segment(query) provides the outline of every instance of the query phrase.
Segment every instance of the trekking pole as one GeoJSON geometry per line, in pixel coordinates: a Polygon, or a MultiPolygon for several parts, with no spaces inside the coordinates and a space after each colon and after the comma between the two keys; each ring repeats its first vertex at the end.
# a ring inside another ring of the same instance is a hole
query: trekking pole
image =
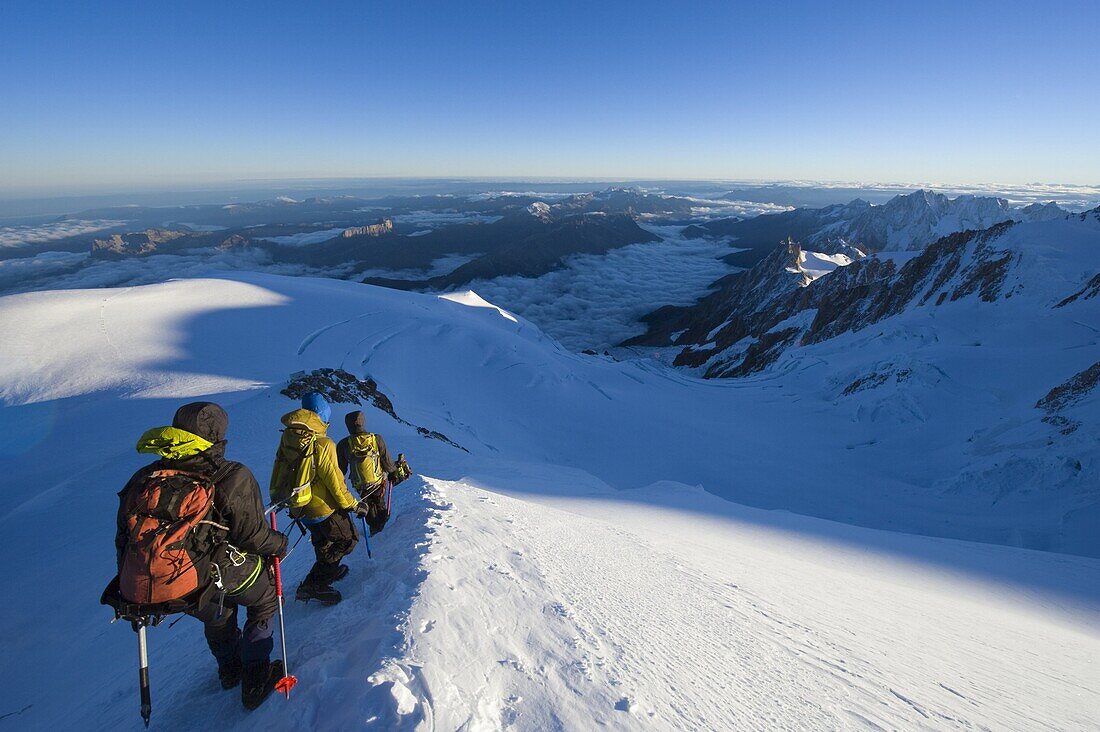
{"type": "MultiPolygon", "coordinates": [[[[285,630],[283,600],[283,590],[281,576],[280,559],[274,556],[273,564],[277,596],[281,646],[284,669],[284,676],[276,682],[275,689],[285,694],[286,698],[290,698],[290,690],[297,684],[297,678],[288,673],[288,663],[285,638],[285,630]]],[[[270,517],[271,528],[277,532],[276,514],[271,512],[270,517]]]]}
{"type": "Polygon", "coordinates": [[[392,501],[393,485],[390,480],[385,481],[385,485],[387,504],[387,512],[392,518],[392,501]]]}
{"type": "Polygon", "coordinates": [[[363,528],[363,533],[368,559],[372,559],[372,554],[369,539],[369,529],[365,517],[360,516],[363,528]]]}
{"type": "Polygon", "coordinates": [[[149,728],[151,713],[151,698],[148,668],[148,658],[146,636],[146,622],[144,618],[134,622],[138,636],[140,698],[141,702],[140,711],[145,727],[149,728]]]}

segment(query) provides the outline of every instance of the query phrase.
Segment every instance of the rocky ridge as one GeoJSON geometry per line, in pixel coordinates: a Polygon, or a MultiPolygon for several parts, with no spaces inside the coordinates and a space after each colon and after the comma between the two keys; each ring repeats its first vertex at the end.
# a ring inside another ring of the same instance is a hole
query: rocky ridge
{"type": "MultiPolygon", "coordinates": [[[[784,276],[791,260],[802,248],[790,239],[750,270],[728,279],[719,289],[692,308],[667,308],[649,315],[650,332],[623,345],[681,346],[675,365],[702,368],[706,378],[742,376],[757,372],[775,362],[787,348],[820,342],[847,332],[860,330],[911,307],[938,306],[972,296],[985,303],[1013,296],[1006,279],[1021,257],[1019,249],[1002,245],[1002,236],[1018,224],[1007,221],[982,230],[969,230],[942,237],[899,268],[890,258],[866,257],[801,287],[784,276]]],[[[1091,284],[1066,300],[1091,296],[1091,284]]]]}

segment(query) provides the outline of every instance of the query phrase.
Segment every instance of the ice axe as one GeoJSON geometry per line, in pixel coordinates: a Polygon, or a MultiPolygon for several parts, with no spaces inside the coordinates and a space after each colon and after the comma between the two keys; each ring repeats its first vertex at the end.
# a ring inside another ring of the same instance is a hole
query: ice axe
{"type": "Polygon", "coordinates": [[[158,625],[165,617],[158,606],[145,606],[127,602],[120,596],[119,579],[117,575],[108,585],[101,597],[101,603],[111,606],[114,610],[114,618],[110,621],[127,620],[138,638],[140,713],[145,727],[149,728],[152,709],[147,640],[147,627],[158,625]]]}
{"type": "Polygon", "coordinates": [[[146,728],[150,726],[151,708],[151,699],[149,679],[148,658],[146,636],[146,621],[143,619],[139,621],[134,621],[135,629],[138,635],[139,655],[140,712],[146,728]]]}
{"type": "MultiPolygon", "coordinates": [[[[297,684],[297,678],[289,673],[285,637],[285,630],[283,600],[283,590],[281,576],[280,560],[276,555],[273,559],[274,573],[278,603],[278,609],[284,676],[276,682],[275,689],[285,695],[289,699],[291,689],[297,684]]],[[[271,528],[277,532],[276,512],[271,512],[270,517],[271,528]]]]}

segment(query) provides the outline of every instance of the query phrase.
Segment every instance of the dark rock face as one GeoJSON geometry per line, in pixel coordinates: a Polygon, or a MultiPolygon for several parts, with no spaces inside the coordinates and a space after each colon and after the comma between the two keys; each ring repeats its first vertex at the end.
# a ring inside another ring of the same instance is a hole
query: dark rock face
{"type": "Polygon", "coordinates": [[[1073,303],[1079,300],[1087,300],[1100,295],[1100,272],[1091,278],[1082,289],[1060,301],[1055,307],[1060,308],[1073,303]]]}
{"type": "Polygon", "coordinates": [[[904,368],[896,370],[889,370],[882,372],[873,372],[857,379],[850,384],[842,391],[841,396],[847,396],[862,391],[876,388],[885,384],[893,379],[895,383],[902,383],[909,380],[913,372],[911,368],[904,368]]]}
{"type": "Polygon", "coordinates": [[[727,369],[710,370],[707,374],[708,378],[723,377],[733,378],[747,375],[758,372],[775,362],[787,347],[792,344],[799,334],[801,329],[793,327],[763,334],[748,348],[744,357],[735,367],[727,369]]]}
{"type": "Polygon", "coordinates": [[[308,373],[300,372],[291,376],[287,386],[281,390],[281,394],[298,401],[307,393],[316,392],[323,394],[331,403],[345,403],[362,405],[366,402],[385,412],[396,421],[402,424],[414,427],[419,434],[425,437],[441,441],[465,452],[469,451],[439,432],[415,425],[398,416],[389,397],[380,391],[373,379],[361,380],[343,369],[321,368],[308,373]]]}
{"type": "Polygon", "coordinates": [[[1004,296],[1004,284],[1017,256],[1013,252],[996,248],[996,241],[1014,222],[1005,222],[984,230],[960,232],[940,239],[898,270],[892,261],[871,257],[853,262],[803,287],[791,276],[790,266],[802,250],[792,240],[783,244],[752,269],[725,281],[720,289],[691,308],[665,308],[649,316],[650,332],[623,345],[684,345],[673,363],[694,368],[709,363],[704,378],[744,376],[772,364],[787,348],[820,342],[847,332],[860,330],[913,306],[937,305],[974,295],[987,303],[1004,296]],[[777,329],[783,322],[806,311],[815,311],[809,324],[777,329]],[[739,350],[730,348],[747,338],[754,339],[739,350]]]}
{"type": "Polygon", "coordinates": [[[907,264],[894,276],[890,276],[886,267],[877,272],[868,271],[863,262],[858,262],[819,281],[821,294],[816,298],[818,311],[802,342],[809,344],[823,341],[847,331],[855,331],[899,313],[915,301],[921,306],[931,301],[936,305],[942,304],[948,296],[953,302],[977,291],[984,302],[997,299],[1013,258],[1011,253],[994,249],[990,243],[1014,224],[1006,222],[982,231],[965,231],[940,239],[907,264]],[[859,284],[852,284],[852,279],[861,280],[859,284]]]}
{"type": "Polygon", "coordinates": [[[1051,389],[1044,397],[1037,401],[1035,407],[1047,412],[1042,421],[1056,427],[1062,435],[1073,434],[1080,426],[1080,422],[1066,417],[1061,412],[1083,400],[1095,390],[1100,382],[1100,361],[1072,377],[1065,382],[1051,389]]]}

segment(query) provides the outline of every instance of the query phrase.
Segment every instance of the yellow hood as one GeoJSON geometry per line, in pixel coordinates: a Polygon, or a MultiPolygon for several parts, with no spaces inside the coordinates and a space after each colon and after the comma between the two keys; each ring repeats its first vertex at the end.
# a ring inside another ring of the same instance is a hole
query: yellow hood
{"type": "Polygon", "coordinates": [[[312,432],[317,435],[326,435],[328,426],[315,412],[304,409],[297,409],[283,416],[281,420],[284,425],[288,427],[295,425],[303,425],[312,432]]]}
{"type": "Polygon", "coordinates": [[[209,448],[214,444],[202,437],[176,427],[165,426],[150,429],[143,434],[136,445],[137,452],[148,453],[154,453],[171,460],[178,460],[198,454],[209,448]]]}

